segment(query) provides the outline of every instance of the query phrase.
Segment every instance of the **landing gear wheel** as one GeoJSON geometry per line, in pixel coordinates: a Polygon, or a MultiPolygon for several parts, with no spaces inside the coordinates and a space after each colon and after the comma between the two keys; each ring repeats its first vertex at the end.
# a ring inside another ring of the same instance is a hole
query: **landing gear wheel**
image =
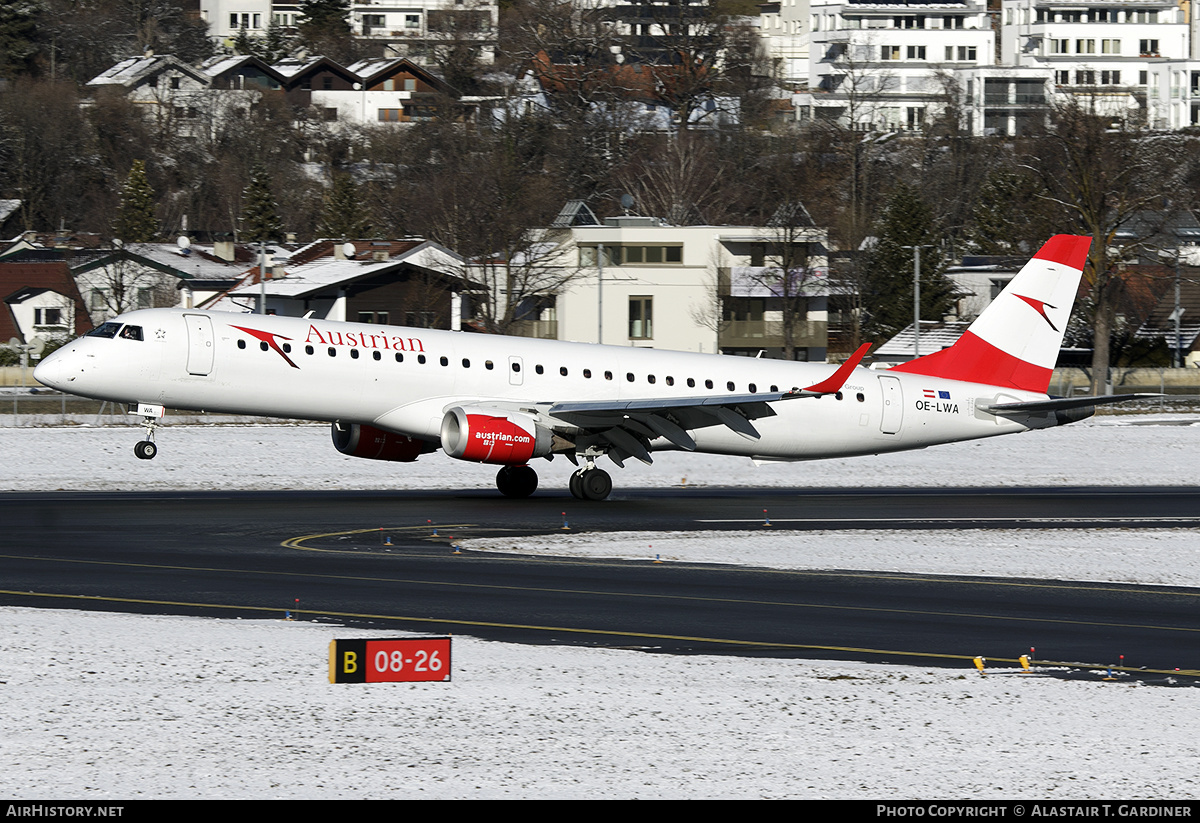
{"type": "Polygon", "coordinates": [[[580,500],[586,499],[583,490],[583,475],[585,470],[579,469],[571,474],[569,481],[569,490],[573,497],[580,500]]]}
{"type": "Polygon", "coordinates": [[[538,478],[535,470],[527,466],[504,466],[497,472],[496,483],[498,489],[504,496],[512,498],[526,498],[533,494],[538,485],[538,478]]]}
{"type": "Polygon", "coordinates": [[[600,469],[593,468],[582,472],[578,485],[583,499],[598,501],[606,499],[612,491],[612,480],[608,473],[600,469]]]}
{"type": "Polygon", "coordinates": [[[145,460],[153,459],[157,453],[157,445],[152,441],[140,441],[134,446],[134,451],[137,458],[145,460]]]}

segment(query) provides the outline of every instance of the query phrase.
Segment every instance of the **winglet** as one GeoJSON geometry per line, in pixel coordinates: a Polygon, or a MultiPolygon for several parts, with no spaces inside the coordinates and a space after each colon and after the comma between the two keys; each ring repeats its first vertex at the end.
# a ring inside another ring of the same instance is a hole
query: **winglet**
{"type": "Polygon", "coordinates": [[[871,343],[865,343],[844,363],[836,371],[832,376],[803,390],[804,393],[827,394],[833,394],[840,390],[852,371],[856,368],[871,347],[871,343]]]}

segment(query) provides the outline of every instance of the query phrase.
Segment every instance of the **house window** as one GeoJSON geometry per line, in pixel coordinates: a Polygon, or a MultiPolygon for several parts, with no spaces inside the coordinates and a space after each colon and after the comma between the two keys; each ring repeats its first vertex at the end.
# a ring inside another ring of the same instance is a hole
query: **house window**
{"type": "Polygon", "coordinates": [[[1095,54],[1095,39],[1076,39],[1076,54],[1095,54]]]}
{"type": "Polygon", "coordinates": [[[1122,42],[1118,39],[1104,39],[1102,42],[1102,52],[1106,54],[1121,54],[1120,44],[1122,42]]]}
{"type": "Polygon", "coordinates": [[[653,338],[652,317],[652,304],[653,298],[649,296],[638,296],[629,298],[629,339],[649,339],[653,338]]]}
{"type": "Polygon", "coordinates": [[[1095,70],[1076,70],[1076,85],[1095,85],[1095,70]]]}
{"type": "Polygon", "coordinates": [[[1139,41],[1139,54],[1145,56],[1156,56],[1159,52],[1159,40],[1155,39],[1143,39],[1139,41]]]}
{"type": "Polygon", "coordinates": [[[880,60],[884,61],[900,59],[900,46],[896,45],[888,45],[880,47],[880,60]]]}
{"type": "Polygon", "coordinates": [[[1101,73],[1101,79],[1100,81],[1102,85],[1119,85],[1121,82],[1121,72],[1118,70],[1103,70],[1101,73]]]}
{"type": "Polygon", "coordinates": [[[682,246],[624,246],[613,248],[613,258],[625,264],[682,264],[682,246]]]}
{"type": "Polygon", "coordinates": [[[416,80],[413,78],[405,78],[403,81],[403,91],[416,91],[416,80]]]}
{"type": "Polygon", "coordinates": [[[910,60],[926,60],[926,46],[908,46],[906,49],[906,57],[910,60]]]}
{"type": "Polygon", "coordinates": [[[401,118],[401,109],[397,108],[393,109],[378,109],[378,120],[381,122],[399,122],[401,118]]]}
{"type": "Polygon", "coordinates": [[[420,28],[420,16],[415,14],[409,14],[405,16],[405,27],[409,29],[420,28]]]}
{"type": "MultiPolygon", "coordinates": [[[[1050,50],[1052,54],[1065,54],[1069,53],[1069,40],[1065,39],[1050,39],[1050,50]]],[[[950,49],[948,46],[947,51],[949,60],[949,53],[950,49]]]]}
{"type": "Polygon", "coordinates": [[[62,310],[58,308],[35,308],[34,313],[34,326],[58,326],[63,325],[62,316],[62,310]]]}

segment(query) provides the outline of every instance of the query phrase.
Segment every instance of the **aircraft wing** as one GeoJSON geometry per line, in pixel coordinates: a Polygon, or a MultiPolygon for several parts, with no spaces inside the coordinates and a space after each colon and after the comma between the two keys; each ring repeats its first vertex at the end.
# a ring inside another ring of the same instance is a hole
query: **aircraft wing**
{"type": "Polygon", "coordinates": [[[649,464],[651,459],[645,443],[660,436],[681,449],[692,451],[697,445],[688,431],[721,424],[751,441],[761,437],[751,421],[776,415],[770,403],[807,397],[815,397],[837,393],[871,346],[866,343],[827,379],[805,388],[795,388],[790,391],[681,398],[657,398],[616,401],[582,401],[553,403],[542,411],[546,416],[578,428],[610,447],[609,454],[619,465],[624,457],[635,457],[649,464]]]}

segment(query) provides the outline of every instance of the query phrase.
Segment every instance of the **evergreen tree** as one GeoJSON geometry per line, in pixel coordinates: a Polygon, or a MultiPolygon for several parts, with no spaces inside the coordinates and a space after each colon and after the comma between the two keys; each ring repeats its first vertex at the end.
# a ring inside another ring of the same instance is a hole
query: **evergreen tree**
{"type": "Polygon", "coordinates": [[[349,174],[340,174],[335,176],[332,188],[326,196],[320,230],[324,236],[336,239],[360,239],[369,236],[372,229],[370,220],[360,198],[358,188],[349,174]]]}
{"type": "Polygon", "coordinates": [[[135,160],[125,183],[114,227],[114,235],[126,243],[143,243],[153,241],[158,235],[158,223],[155,212],[155,195],[147,179],[144,162],[140,160],[135,160]]]}
{"type": "Polygon", "coordinates": [[[257,163],[252,170],[251,182],[243,192],[242,226],[239,239],[252,242],[260,241],[277,242],[282,238],[282,225],[279,218],[276,202],[272,193],[270,176],[265,166],[257,163]]]}
{"type": "Polygon", "coordinates": [[[40,10],[38,3],[31,0],[11,0],[0,4],[0,78],[12,78],[29,70],[36,50],[37,16],[40,10]]]}
{"type": "Polygon", "coordinates": [[[322,54],[336,60],[344,60],[351,56],[353,51],[352,32],[349,20],[350,6],[349,0],[302,0],[299,6],[301,16],[297,23],[300,38],[306,47],[314,54],[322,54]]]}
{"type": "Polygon", "coordinates": [[[939,244],[939,235],[929,207],[914,188],[900,183],[887,205],[878,227],[877,242],[867,261],[867,292],[863,300],[867,315],[864,330],[866,336],[879,340],[886,340],[911,324],[913,319],[913,273],[914,251],[911,246],[921,245],[921,318],[925,320],[940,320],[953,307],[953,284],[944,276],[939,244]]]}

